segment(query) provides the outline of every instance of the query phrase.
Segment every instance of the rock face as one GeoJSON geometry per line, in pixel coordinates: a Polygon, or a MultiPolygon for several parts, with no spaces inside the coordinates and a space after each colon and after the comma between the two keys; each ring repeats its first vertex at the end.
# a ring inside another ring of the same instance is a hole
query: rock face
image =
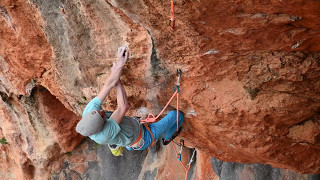
{"type": "MultiPolygon", "coordinates": [[[[86,104],[96,95],[110,71],[118,47],[124,44],[129,46],[131,54],[121,79],[127,91],[131,108],[128,114],[142,116],[151,112],[158,113],[170,98],[176,81],[175,71],[178,67],[183,71],[179,106],[186,114],[182,135],[188,147],[196,148],[199,152],[196,157],[203,160],[210,156],[226,161],[246,163],[264,163],[276,167],[289,169],[302,173],[320,173],[320,125],[319,121],[320,99],[320,31],[319,16],[320,2],[299,0],[285,1],[200,1],[180,0],[175,3],[176,28],[172,31],[168,25],[170,14],[170,1],[114,0],[1,0],[0,5],[0,119],[1,123],[0,138],[5,138],[8,144],[1,144],[1,160],[0,177],[32,179],[47,176],[61,167],[53,162],[75,148],[83,138],[73,130],[86,104]]],[[[103,106],[110,111],[116,107],[115,94],[113,91],[103,106]]],[[[166,172],[170,172],[170,167],[162,166],[161,171],[157,171],[157,177],[164,179],[166,172]]],[[[198,169],[192,177],[200,179],[203,173],[213,171],[207,168],[198,169]]],[[[84,169],[88,164],[83,163],[77,168],[84,169]]],[[[208,164],[208,161],[197,161],[197,164],[208,164]]]]}
{"type": "Polygon", "coordinates": [[[213,158],[211,158],[211,163],[215,173],[220,177],[218,178],[223,180],[228,179],[244,179],[248,180],[261,179],[270,179],[277,180],[286,179],[297,180],[301,179],[316,180],[320,178],[320,176],[319,175],[303,174],[298,174],[289,170],[282,169],[278,168],[273,168],[269,165],[259,164],[248,164],[229,162],[224,162],[220,160],[213,158]]]}

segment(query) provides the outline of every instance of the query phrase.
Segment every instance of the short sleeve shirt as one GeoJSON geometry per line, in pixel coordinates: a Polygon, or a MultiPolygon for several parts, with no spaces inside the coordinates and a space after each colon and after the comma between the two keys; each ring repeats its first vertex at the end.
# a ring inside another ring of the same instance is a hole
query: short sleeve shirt
{"type": "MultiPolygon", "coordinates": [[[[104,126],[101,132],[89,136],[91,139],[100,144],[116,144],[120,146],[127,146],[131,144],[133,142],[134,138],[134,128],[131,121],[128,117],[124,117],[124,118],[119,126],[116,121],[110,118],[107,118],[108,117],[107,115],[104,123],[104,126]]],[[[99,98],[96,97],[90,101],[86,107],[83,113],[83,117],[86,113],[88,113],[94,110],[102,110],[101,106],[102,102],[99,98]]]]}

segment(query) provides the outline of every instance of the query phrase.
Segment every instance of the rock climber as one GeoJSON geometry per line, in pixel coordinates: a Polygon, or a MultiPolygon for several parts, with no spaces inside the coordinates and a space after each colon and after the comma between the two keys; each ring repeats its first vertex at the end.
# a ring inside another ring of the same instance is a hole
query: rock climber
{"type": "Polygon", "coordinates": [[[159,140],[164,133],[163,144],[166,145],[176,137],[181,132],[181,125],[184,119],[183,115],[179,110],[179,118],[178,120],[179,128],[177,132],[177,111],[170,111],[166,116],[159,121],[149,125],[141,124],[137,118],[129,117],[125,116],[125,114],[129,108],[126,92],[120,81],[120,77],[124,66],[128,59],[129,51],[125,45],[119,48],[117,53],[118,61],[113,64],[110,75],[106,80],[102,89],[95,98],[90,101],[83,112],[82,118],[76,126],[76,131],[84,136],[89,136],[91,139],[100,144],[108,144],[111,150],[115,147],[109,145],[116,145],[119,147],[127,147],[128,150],[144,150],[158,140],[159,140]],[[117,108],[113,113],[106,111],[101,108],[101,105],[112,88],[116,88],[117,104],[117,108]]]}

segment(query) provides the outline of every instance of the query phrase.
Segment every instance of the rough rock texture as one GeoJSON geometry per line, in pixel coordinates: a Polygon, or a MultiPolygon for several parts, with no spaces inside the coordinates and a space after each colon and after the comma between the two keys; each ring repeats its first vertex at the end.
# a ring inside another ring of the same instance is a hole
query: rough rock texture
{"type": "MultiPolygon", "coordinates": [[[[146,151],[130,151],[124,150],[124,156],[117,157],[113,156],[106,145],[99,145],[87,138],[71,153],[67,153],[54,162],[53,171],[50,179],[54,180],[63,179],[88,179],[111,180],[123,180],[127,179],[132,180],[140,179],[144,180],[157,179],[185,179],[185,174],[183,168],[176,159],[171,146],[167,147],[161,146],[158,142],[156,146],[146,151]]],[[[274,168],[269,165],[259,164],[249,164],[230,162],[225,162],[208,156],[203,152],[197,151],[196,158],[192,163],[188,175],[188,179],[201,180],[285,180],[315,180],[319,179],[319,175],[305,174],[299,174],[292,171],[278,168],[274,168]]],[[[182,157],[183,163],[188,163],[188,155],[192,154],[192,150],[184,148],[183,155],[187,155],[182,157]]]]}
{"type": "Polygon", "coordinates": [[[319,35],[319,13],[320,3],[316,1],[305,2],[301,1],[265,1],[261,2],[245,1],[204,1],[198,2],[178,1],[176,5],[177,28],[173,33],[164,25],[168,16],[169,2],[123,1],[110,1],[113,5],[123,10],[127,15],[147,28],[152,34],[159,59],[166,65],[167,69],[181,67],[184,73],[182,84],[182,108],[191,115],[187,120],[188,129],[183,136],[190,141],[190,145],[224,160],[251,163],[257,162],[270,164],[277,167],[287,168],[305,173],[319,173],[319,146],[316,140],[319,134],[317,125],[319,109],[319,35]],[[312,130],[316,134],[294,133],[296,127],[307,121],[312,121],[312,130]]]}
{"type": "Polygon", "coordinates": [[[64,155],[54,162],[55,168],[50,178],[51,180],[60,179],[104,179],[108,180],[125,179],[136,179],[139,177],[144,159],[145,159],[146,153],[145,151],[124,151],[124,156],[116,157],[112,155],[107,145],[99,145],[91,140],[87,140],[82,142],[79,147],[72,152],[64,154],[64,155]]]}
{"type": "MultiPolygon", "coordinates": [[[[62,157],[67,152],[73,150],[82,139],[74,130],[84,107],[98,92],[109,73],[117,48],[126,43],[132,51],[121,80],[126,88],[131,108],[128,114],[143,116],[151,112],[156,113],[160,111],[172,94],[176,69],[181,68],[183,75],[181,83],[180,107],[186,114],[182,135],[188,147],[196,148],[200,153],[196,156],[204,161],[197,164],[209,164],[206,157],[212,156],[225,161],[248,163],[263,163],[304,173],[320,173],[320,125],[319,121],[320,99],[319,89],[320,85],[320,31],[319,16],[320,2],[315,0],[263,1],[238,0],[234,1],[204,1],[178,0],[175,5],[176,28],[172,31],[168,26],[170,15],[170,1],[136,0],[1,0],[0,5],[0,119],[1,123],[0,138],[5,138],[9,144],[1,144],[1,171],[0,176],[9,179],[19,178],[30,179],[48,176],[57,165],[51,162],[62,157]]],[[[150,169],[150,176],[162,178],[171,171],[170,167],[159,165],[157,172],[150,169]]],[[[113,91],[103,106],[110,111],[115,108],[116,102],[113,91]]],[[[201,179],[201,173],[212,171],[199,165],[191,177],[201,179]]],[[[90,164],[84,163],[67,167],[71,170],[76,169],[83,173],[90,164]]]]}
{"type": "Polygon", "coordinates": [[[61,153],[71,151],[79,144],[81,137],[76,133],[74,128],[79,118],[72,112],[68,110],[53,96],[44,88],[39,87],[34,89],[30,97],[5,97],[2,95],[0,106],[1,126],[1,138],[5,138],[8,144],[3,144],[1,148],[2,152],[1,161],[3,162],[1,171],[5,177],[9,177],[21,179],[31,179],[35,177],[48,176],[50,172],[51,161],[58,158],[61,153]]]}
{"type": "Polygon", "coordinates": [[[224,162],[220,160],[213,158],[211,158],[210,162],[211,160],[212,167],[214,171],[219,177],[219,179],[224,180],[260,180],[258,179],[267,180],[287,180],[285,179],[292,180],[303,180],[301,179],[310,180],[318,180],[320,177],[319,175],[305,174],[298,174],[292,171],[278,168],[273,168],[269,165],[259,164],[248,164],[229,162],[224,162]]]}
{"type": "MultiPolygon", "coordinates": [[[[50,177],[51,180],[66,179],[88,179],[111,180],[123,180],[127,179],[132,180],[140,179],[144,180],[157,179],[185,179],[185,173],[184,169],[177,160],[172,148],[171,145],[168,147],[162,146],[159,142],[154,146],[145,151],[132,151],[124,150],[123,156],[116,157],[112,155],[107,145],[99,145],[87,137],[72,153],[67,153],[54,162],[54,170],[50,177]]],[[[210,161],[210,157],[205,157],[204,161],[208,162],[209,174],[207,170],[201,172],[197,169],[201,166],[195,164],[199,161],[194,157],[188,174],[188,179],[196,179],[195,176],[199,175],[203,176],[199,179],[212,179],[212,177],[217,177],[214,173],[210,161]]],[[[187,148],[183,148],[182,159],[183,164],[188,164],[189,158],[193,152],[193,150],[187,148]]]]}

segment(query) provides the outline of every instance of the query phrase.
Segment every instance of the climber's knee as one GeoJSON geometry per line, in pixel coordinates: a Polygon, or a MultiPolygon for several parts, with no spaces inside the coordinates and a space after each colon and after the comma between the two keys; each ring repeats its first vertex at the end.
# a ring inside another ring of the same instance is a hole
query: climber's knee
{"type": "MultiPolygon", "coordinates": [[[[170,111],[168,114],[168,116],[173,117],[171,118],[176,118],[177,114],[177,110],[172,110],[174,111],[170,111]]],[[[179,120],[183,120],[184,118],[183,114],[180,110],[179,112],[179,120]]]]}

